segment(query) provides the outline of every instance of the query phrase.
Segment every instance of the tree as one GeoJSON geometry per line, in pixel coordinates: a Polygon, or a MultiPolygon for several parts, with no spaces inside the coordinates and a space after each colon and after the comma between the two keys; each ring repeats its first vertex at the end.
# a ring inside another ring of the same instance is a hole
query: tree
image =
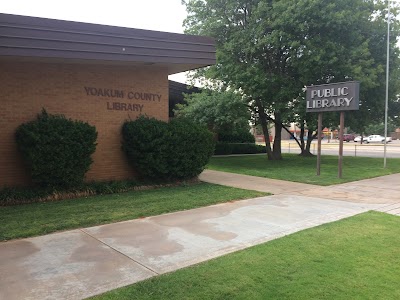
{"type": "MultiPolygon", "coordinates": [[[[369,124],[375,124],[384,122],[384,113],[386,81],[386,73],[383,71],[378,72],[375,84],[371,87],[367,88],[362,84],[360,94],[360,110],[346,113],[346,123],[355,131],[363,135],[367,133],[367,128],[369,124]]],[[[376,68],[382,70],[386,69],[387,32],[387,16],[386,3],[378,3],[376,12],[371,21],[372,25],[369,31],[370,37],[369,42],[369,46],[376,68]]],[[[395,120],[400,110],[400,104],[397,99],[400,88],[400,60],[399,49],[396,44],[399,33],[399,25],[397,21],[392,21],[391,25],[390,42],[390,55],[389,60],[390,64],[389,83],[389,118],[395,120]]],[[[398,7],[391,7],[392,13],[397,14],[398,7]]]]}
{"type": "MultiPolygon", "coordinates": [[[[374,135],[376,134],[384,136],[385,134],[384,126],[384,122],[381,122],[377,123],[372,123],[368,125],[365,129],[365,134],[368,135],[374,135]]],[[[387,129],[387,135],[390,136],[390,133],[395,131],[396,127],[396,123],[390,118],[388,118],[387,129]]]]}
{"type": "MultiPolygon", "coordinates": [[[[200,75],[220,80],[224,85],[242,92],[248,99],[254,115],[261,125],[266,138],[267,154],[269,159],[281,159],[281,144],[280,133],[285,123],[298,119],[300,124],[311,125],[316,116],[308,116],[297,108],[304,104],[301,100],[303,86],[353,80],[362,81],[362,94],[368,96],[370,90],[380,86],[380,79],[385,70],[379,58],[385,55],[377,47],[380,43],[385,22],[381,3],[373,0],[339,0],[332,2],[321,0],[189,0],[185,2],[188,14],[185,24],[188,33],[209,35],[215,37],[217,46],[217,64],[200,75]],[[277,132],[272,149],[269,142],[268,125],[272,121],[277,132]]],[[[334,123],[338,118],[334,116],[327,122],[334,123]]],[[[369,101],[374,99],[364,97],[369,101]]],[[[299,145],[304,145],[304,140],[299,145]]]]}
{"type": "Polygon", "coordinates": [[[249,126],[250,112],[243,97],[240,93],[229,90],[225,90],[206,88],[200,93],[185,94],[185,100],[188,104],[178,104],[175,113],[177,117],[184,117],[194,121],[195,123],[206,125],[208,129],[216,133],[222,132],[229,133],[245,131],[249,131],[249,126]]]}

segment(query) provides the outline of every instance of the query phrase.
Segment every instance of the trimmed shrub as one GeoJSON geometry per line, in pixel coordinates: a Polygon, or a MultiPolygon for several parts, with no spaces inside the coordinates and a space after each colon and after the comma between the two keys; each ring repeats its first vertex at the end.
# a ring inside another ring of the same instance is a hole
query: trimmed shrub
{"type": "Polygon", "coordinates": [[[240,130],[242,131],[226,132],[218,132],[218,141],[220,142],[233,143],[255,143],[255,139],[253,135],[247,130],[240,130]]]}
{"type": "Polygon", "coordinates": [[[215,143],[212,133],[204,127],[195,124],[187,120],[179,119],[174,119],[169,124],[170,134],[169,146],[170,144],[169,160],[169,169],[171,178],[183,179],[196,177],[203,171],[214,151],[215,143]]]}
{"type": "Polygon", "coordinates": [[[159,174],[161,178],[165,178],[168,173],[167,157],[168,155],[168,145],[165,141],[169,135],[168,124],[153,118],[148,118],[141,116],[134,121],[128,121],[124,123],[122,128],[123,142],[123,149],[127,156],[129,162],[142,177],[147,178],[152,178],[156,176],[152,174],[159,174]]]}
{"type": "Polygon", "coordinates": [[[34,202],[38,199],[48,196],[54,190],[50,188],[30,187],[5,187],[0,190],[0,206],[5,206],[9,205],[22,204],[34,202]]]}
{"type": "Polygon", "coordinates": [[[221,142],[217,142],[215,148],[214,155],[227,155],[232,154],[233,149],[233,145],[229,143],[221,142]]]}
{"type": "Polygon", "coordinates": [[[25,162],[30,171],[33,182],[44,187],[71,187],[79,185],[83,182],[85,174],[89,169],[92,162],[91,156],[94,152],[96,148],[97,133],[95,127],[81,121],[75,121],[70,119],[66,119],[63,115],[50,115],[43,109],[36,120],[20,125],[16,132],[16,139],[18,147],[21,152],[25,162]]]}
{"type": "Polygon", "coordinates": [[[214,155],[219,155],[240,154],[251,154],[262,153],[266,153],[266,149],[265,146],[259,145],[253,144],[255,143],[220,143],[220,142],[216,144],[214,155]]]}
{"type": "Polygon", "coordinates": [[[141,176],[146,179],[159,180],[171,180],[192,178],[201,173],[212,154],[214,150],[214,142],[212,134],[207,129],[183,119],[175,119],[168,123],[151,118],[142,116],[135,120],[125,122],[122,129],[123,139],[123,149],[127,156],[130,163],[141,176]]]}
{"type": "Polygon", "coordinates": [[[23,204],[39,202],[55,201],[80,197],[85,197],[93,195],[118,193],[132,190],[139,187],[139,183],[135,181],[127,180],[123,181],[117,181],[95,182],[84,183],[81,185],[71,188],[38,187],[8,187],[0,189],[0,206],[18,205],[23,204]]]}

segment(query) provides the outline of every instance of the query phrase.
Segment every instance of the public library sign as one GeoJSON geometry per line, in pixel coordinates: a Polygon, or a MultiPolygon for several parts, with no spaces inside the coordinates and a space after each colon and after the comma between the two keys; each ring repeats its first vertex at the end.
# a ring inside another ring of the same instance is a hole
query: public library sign
{"type": "Polygon", "coordinates": [[[327,84],[315,86],[308,86],[306,92],[306,112],[319,112],[342,111],[359,110],[359,82],[351,82],[346,82],[331,84],[327,84]]]}
{"type": "Polygon", "coordinates": [[[336,111],[340,112],[339,154],[338,171],[338,177],[342,178],[343,143],[344,121],[344,117],[345,111],[358,110],[359,108],[359,82],[351,81],[353,82],[345,82],[312,86],[308,86],[306,90],[306,112],[318,112],[318,143],[317,166],[317,175],[320,176],[321,156],[321,144],[322,122],[322,113],[327,112],[336,111]]]}

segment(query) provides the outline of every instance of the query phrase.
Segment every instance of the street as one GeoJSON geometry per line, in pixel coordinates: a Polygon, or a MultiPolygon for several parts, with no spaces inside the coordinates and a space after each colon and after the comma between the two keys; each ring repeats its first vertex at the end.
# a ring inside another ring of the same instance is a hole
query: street
{"type": "MultiPolygon", "coordinates": [[[[383,157],[384,153],[384,145],[376,143],[372,144],[363,144],[352,142],[344,142],[343,147],[343,155],[346,156],[378,157],[383,157]]],[[[321,151],[322,155],[338,155],[339,151],[339,142],[336,140],[332,140],[329,142],[323,139],[321,151]]],[[[387,144],[386,155],[387,158],[400,158],[400,140],[395,140],[387,144]]],[[[288,141],[282,141],[282,153],[300,153],[299,145],[293,140],[288,141]]],[[[317,155],[317,141],[313,141],[310,149],[313,154],[317,155]]]]}

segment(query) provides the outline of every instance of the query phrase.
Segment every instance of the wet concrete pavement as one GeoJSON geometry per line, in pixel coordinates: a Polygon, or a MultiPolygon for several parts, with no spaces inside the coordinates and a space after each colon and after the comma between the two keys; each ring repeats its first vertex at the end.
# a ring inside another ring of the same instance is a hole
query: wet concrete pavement
{"type": "Polygon", "coordinates": [[[326,186],[321,186],[299,183],[285,181],[231,173],[210,170],[206,170],[200,175],[200,179],[207,182],[245,189],[255,190],[277,194],[298,195],[315,197],[325,199],[338,200],[361,203],[369,203],[378,204],[395,203],[400,202],[400,173],[341,184],[326,186]]]}
{"type": "Polygon", "coordinates": [[[264,192],[268,192],[274,194],[288,193],[297,191],[313,189],[319,187],[315,185],[279,180],[252,176],[233,173],[223,172],[212,170],[204,170],[202,174],[200,174],[199,179],[206,182],[223,185],[239,188],[264,192]]]}
{"type": "MultiPolygon", "coordinates": [[[[249,189],[249,182],[254,181],[254,190],[265,184],[269,191],[273,191],[276,195],[221,204],[185,211],[129,221],[69,231],[37,237],[0,243],[0,299],[81,299],[197,263],[290,234],[294,232],[344,218],[370,210],[377,210],[400,215],[400,186],[400,174],[329,187],[322,187],[269,180],[236,176],[225,173],[220,175],[226,185],[237,186],[240,182],[249,189]]],[[[208,171],[201,175],[202,180],[211,180],[217,183],[218,174],[214,173],[207,177],[208,171]]]]}

